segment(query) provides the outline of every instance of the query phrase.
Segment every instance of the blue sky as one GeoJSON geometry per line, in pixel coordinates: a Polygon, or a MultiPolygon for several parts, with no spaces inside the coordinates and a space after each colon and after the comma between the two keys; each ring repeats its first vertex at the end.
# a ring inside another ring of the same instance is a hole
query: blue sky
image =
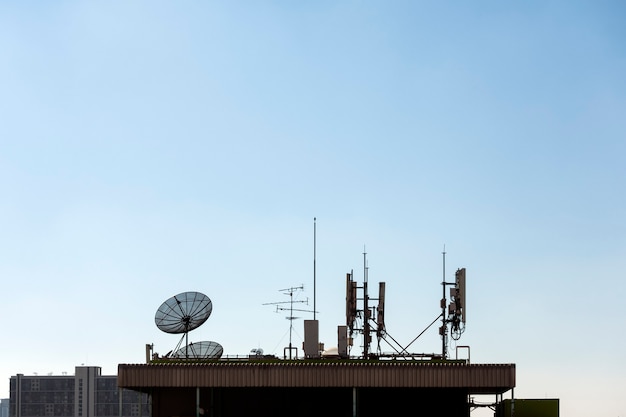
{"type": "MultiPolygon", "coordinates": [[[[316,221],[316,302],[322,342],[336,345],[336,326],[345,323],[345,274],[351,270],[362,280],[364,250],[367,254],[370,283],[387,282],[387,331],[397,340],[409,344],[439,313],[444,245],[448,281],[459,266],[467,269],[468,323],[460,345],[469,345],[472,363],[516,363],[518,398],[560,398],[563,416],[614,416],[626,414],[620,395],[626,385],[626,366],[620,358],[626,350],[626,315],[620,301],[626,287],[621,276],[626,266],[625,166],[626,142],[626,7],[618,1],[437,2],[405,1],[236,2],[4,1],[0,5],[0,231],[3,350],[0,397],[8,397],[8,378],[16,374],[72,372],[78,364],[102,366],[104,374],[116,374],[117,364],[143,362],[146,342],[163,354],[177,345],[178,337],[158,331],[153,316],[162,301],[183,291],[200,291],[212,298],[213,314],[190,338],[220,342],[228,355],[246,354],[257,346],[279,355],[288,341],[289,322],[266,303],[289,300],[279,289],[304,285],[300,300],[313,300],[313,217],[316,221]]],[[[441,343],[435,326],[411,345],[414,352],[440,352],[441,343]]],[[[302,323],[294,320],[295,338],[302,337],[302,323]]]]}

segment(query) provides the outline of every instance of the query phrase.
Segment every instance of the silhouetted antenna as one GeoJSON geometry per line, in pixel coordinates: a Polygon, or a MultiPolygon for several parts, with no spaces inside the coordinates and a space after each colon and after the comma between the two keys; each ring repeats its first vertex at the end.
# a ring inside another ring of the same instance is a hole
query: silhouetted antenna
{"type": "Polygon", "coordinates": [[[441,315],[442,325],[440,328],[440,335],[442,339],[442,358],[447,359],[448,323],[450,324],[450,334],[453,340],[459,340],[465,329],[465,316],[466,308],[465,304],[466,284],[466,272],[465,268],[459,268],[455,273],[455,282],[446,282],[445,277],[445,257],[446,253],[444,244],[443,259],[443,281],[442,279],[443,296],[441,300],[441,305],[442,311],[441,315]],[[446,286],[454,286],[450,290],[450,303],[448,304],[446,298],[446,286]]]}
{"type": "Polygon", "coordinates": [[[314,280],[313,297],[314,301],[313,302],[313,318],[315,321],[316,317],[316,219],[314,216],[314,240],[313,245],[314,249],[313,258],[313,282],[314,280]]]}
{"type": "Polygon", "coordinates": [[[294,293],[297,291],[304,291],[304,286],[302,285],[298,287],[292,287],[284,289],[278,290],[291,298],[289,301],[266,303],[262,305],[276,305],[276,312],[288,310],[289,312],[289,316],[285,318],[290,321],[289,334],[289,347],[284,350],[289,350],[289,359],[292,359],[292,350],[296,350],[296,359],[297,357],[297,348],[292,347],[292,342],[293,320],[301,318],[299,317],[294,317],[293,314],[294,311],[305,312],[311,312],[315,313],[315,310],[297,309],[293,308],[293,304],[298,303],[304,303],[308,305],[308,299],[304,300],[294,300],[294,293]],[[284,304],[289,304],[289,307],[285,307],[284,304]]]}
{"type": "Polygon", "coordinates": [[[384,314],[385,300],[385,282],[379,282],[379,294],[377,310],[377,336],[380,340],[384,336],[385,332],[384,314]]]}
{"type": "Polygon", "coordinates": [[[367,257],[367,253],[364,245],[363,260],[364,275],[363,290],[363,311],[364,315],[363,320],[363,337],[364,341],[363,350],[363,356],[366,360],[369,356],[369,351],[371,341],[370,328],[370,320],[371,314],[369,308],[368,281],[368,272],[367,257]]]}
{"type": "Polygon", "coordinates": [[[451,302],[449,306],[449,318],[448,320],[451,324],[451,336],[454,340],[458,340],[465,329],[466,313],[466,303],[465,299],[466,285],[466,268],[459,268],[455,273],[455,287],[450,289],[451,302]]]}
{"type": "Polygon", "coordinates": [[[446,310],[446,293],[445,270],[445,257],[446,253],[444,244],[442,255],[443,259],[442,274],[442,289],[443,295],[440,304],[442,311],[441,315],[442,321],[442,325],[440,328],[440,333],[442,340],[442,358],[446,360],[447,350],[447,333],[446,310]]]}
{"type": "Polygon", "coordinates": [[[363,286],[358,286],[354,279],[353,271],[346,274],[346,325],[348,329],[348,346],[352,346],[353,342],[353,333],[360,332],[363,336],[363,358],[370,358],[370,347],[372,340],[372,333],[375,332],[378,339],[378,349],[380,354],[380,342],[387,334],[384,321],[385,311],[385,282],[379,282],[379,294],[378,298],[370,298],[368,291],[369,270],[367,258],[367,253],[364,246],[363,259],[363,286]],[[370,307],[370,301],[378,299],[378,305],[370,307]],[[361,329],[357,325],[357,321],[358,317],[363,319],[361,329]],[[362,290],[362,298],[359,298],[357,294],[358,289],[362,290]],[[358,308],[359,301],[362,301],[362,309],[358,308]]]}
{"type": "Polygon", "coordinates": [[[346,324],[350,332],[350,338],[354,330],[357,313],[357,283],[353,279],[353,270],[352,272],[346,274],[346,324]]]}

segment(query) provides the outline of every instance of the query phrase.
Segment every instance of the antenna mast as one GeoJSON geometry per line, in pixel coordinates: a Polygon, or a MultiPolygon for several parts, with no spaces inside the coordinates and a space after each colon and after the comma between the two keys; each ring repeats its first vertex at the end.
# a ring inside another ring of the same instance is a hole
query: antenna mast
{"type": "Polygon", "coordinates": [[[313,320],[317,319],[316,318],[316,219],[314,216],[314,240],[313,267],[313,279],[314,283],[313,292],[313,320]]]}
{"type": "Polygon", "coordinates": [[[293,320],[300,318],[292,316],[294,311],[307,312],[313,312],[310,310],[298,309],[294,309],[293,306],[294,303],[304,303],[308,305],[308,300],[294,300],[293,298],[295,291],[301,290],[300,291],[304,290],[304,286],[302,285],[298,287],[292,287],[284,289],[279,290],[290,297],[290,301],[267,303],[262,304],[265,305],[276,305],[276,312],[283,310],[289,310],[289,316],[285,317],[290,321],[289,336],[289,347],[284,349],[289,351],[289,359],[292,359],[292,350],[296,350],[296,359],[297,357],[297,348],[292,346],[292,342],[293,320]],[[288,307],[284,307],[280,305],[286,304],[288,303],[291,305],[288,307]]]}
{"type": "Polygon", "coordinates": [[[447,354],[447,335],[446,312],[446,293],[445,270],[445,258],[446,252],[444,243],[443,253],[442,251],[443,261],[443,271],[442,286],[443,292],[441,302],[442,314],[441,312],[442,322],[442,327],[440,328],[440,332],[442,339],[442,359],[446,360],[447,354]]]}
{"type": "Polygon", "coordinates": [[[364,246],[363,258],[364,268],[363,299],[363,305],[364,303],[363,311],[364,317],[363,321],[364,325],[363,333],[364,341],[364,346],[363,355],[364,359],[369,359],[370,337],[370,312],[368,304],[369,297],[368,294],[368,271],[365,247],[364,246]]]}
{"type": "Polygon", "coordinates": [[[380,352],[380,341],[387,333],[385,329],[384,319],[385,289],[385,282],[379,282],[379,298],[371,298],[368,293],[369,269],[367,259],[367,253],[364,245],[363,256],[364,277],[362,286],[358,286],[353,277],[353,271],[346,274],[346,326],[349,330],[349,340],[348,345],[352,347],[352,335],[356,332],[363,334],[363,359],[368,359],[375,358],[380,352]],[[378,353],[373,353],[371,346],[373,332],[376,332],[378,340],[378,353]],[[357,328],[355,324],[356,318],[362,318],[363,322],[362,327],[357,328]],[[377,300],[379,305],[370,307],[370,301],[377,300]],[[363,294],[362,298],[357,296],[357,289],[362,289],[363,294]],[[362,301],[362,309],[358,308],[358,301],[362,301]]]}
{"type": "Polygon", "coordinates": [[[446,361],[448,348],[447,344],[448,340],[448,333],[447,324],[451,323],[451,337],[458,341],[465,329],[466,309],[465,303],[466,283],[465,285],[466,268],[458,268],[455,274],[455,282],[446,282],[445,277],[445,257],[446,253],[444,244],[444,249],[442,253],[443,257],[443,278],[442,282],[443,294],[441,301],[442,314],[441,312],[442,325],[440,328],[440,334],[442,338],[442,359],[446,361]],[[447,306],[446,293],[446,286],[453,286],[450,292],[451,302],[447,306]],[[449,309],[446,317],[446,307],[449,309]]]}

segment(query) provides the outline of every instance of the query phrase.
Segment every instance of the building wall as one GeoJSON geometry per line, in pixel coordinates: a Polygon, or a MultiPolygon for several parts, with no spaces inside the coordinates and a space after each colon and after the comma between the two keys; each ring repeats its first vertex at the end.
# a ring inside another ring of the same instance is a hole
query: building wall
{"type": "Polygon", "coordinates": [[[260,361],[216,361],[197,363],[171,362],[140,364],[118,364],[118,381],[120,386],[131,389],[143,390],[149,387],[248,387],[323,388],[330,387],[341,388],[362,387],[413,388],[464,388],[475,394],[484,393],[503,393],[515,387],[515,364],[470,364],[458,362],[440,362],[405,360],[358,361],[346,360],[321,360],[299,361],[262,360],[260,361]]]}
{"type": "Polygon", "coordinates": [[[9,405],[10,401],[7,397],[7,399],[0,399],[0,417],[9,417],[9,405]]]}
{"type": "Polygon", "coordinates": [[[242,387],[237,388],[156,388],[153,392],[153,417],[193,417],[200,415],[207,417],[242,417],[246,416],[291,417],[317,417],[322,416],[345,417],[417,416],[434,415],[432,410],[438,410],[436,414],[448,417],[469,417],[469,409],[467,403],[467,391],[460,389],[378,388],[275,388],[242,387]]]}
{"type": "Polygon", "coordinates": [[[559,417],[559,399],[508,399],[500,403],[496,415],[499,417],[559,417]]]}
{"type": "Polygon", "coordinates": [[[27,376],[19,374],[10,378],[10,393],[8,417],[120,417],[148,417],[150,413],[148,395],[134,391],[118,388],[116,376],[102,376],[100,367],[76,367],[75,375],[51,376],[43,376],[35,375],[27,376]]]}

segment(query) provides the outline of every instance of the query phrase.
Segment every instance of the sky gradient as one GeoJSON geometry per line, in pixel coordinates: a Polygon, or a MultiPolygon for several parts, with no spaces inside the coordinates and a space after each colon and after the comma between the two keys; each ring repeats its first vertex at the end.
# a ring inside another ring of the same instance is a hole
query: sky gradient
{"type": "MultiPolygon", "coordinates": [[[[365,251],[370,283],[386,282],[386,323],[390,336],[406,345],[438,316],[445,246],[447,281],[460,266],[467,269],[467,327],[458,345],[470,345],[472,363],[516,363],[516,398],[560,398],[562,416],[626,416],[622,395],[626,382],[626,311],[620,303],[626,288],[626,163],[626,6],[620,1],[433,2],[379,1],[298,2],[0,1],[0,235],[3,348],[0,364],[0,397],[8,399],[10,375],[73,372],[76,365],[102,366],[104,375],[117,374],[117,363],[143,363],[146,342],[164,355],[180,338],[158,330],[153,315],[164,300],[183,291],[199,291],[212,298],[213,314],[189,339],[218,341],[227,355],[242,355],[257,347],[280,356],[288,343],[289,321],[267,303],[290,300],[280,289],[303,285],[299,300],[317,304],[321,342],[336,346],[336,326],[345,323],[345,273],[352,271],[362,281],[365,251]],[[314,248],[316,288],[313,293],[314,248]]],[[[410,346],[415,353],[441,352],[441,342],[435,325],[410,346]]],[[[294,345],[302,343],[302,321],[294,320],[294,345]]]]}

